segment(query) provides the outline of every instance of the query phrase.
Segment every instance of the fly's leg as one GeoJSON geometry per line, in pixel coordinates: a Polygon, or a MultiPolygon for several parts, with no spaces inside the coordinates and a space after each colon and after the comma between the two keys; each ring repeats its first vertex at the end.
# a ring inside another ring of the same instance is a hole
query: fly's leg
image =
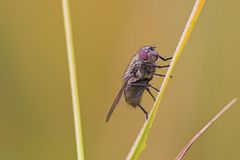
{"type": "Polygon", "coordinates": [[[157,68],[167,68],[171,65],[162,65],[164,66],[154,64],[150,64],[146,63],[145,65],[147,65],[157,68]]]}
{"type": "MultiPolygon", "coordinates": [[[[167,75],[159,74],[154,73],[154,75],[162,77],[165,77],[167,75]]],[[[172,78],[171,74],[170,77],[171,78],[172,78]]]]}
{"type": "Polygon", "coordinates": [[[148,119],[148,112],[146,111],[142,105],[138,104],[138,107],[143,111],[146,116],[146,119],[148,119]]]}
{"type": "Polygon", "coordinates": [[[165,77],[167,75],[159,74],[154,73],[154,75],[162,77],[165,77]]]}
{"type": "MultiPolygon", "coordinates": [[[[143,111],[146,116],[146,119],[148,119],[148,113],[141,104],[136,105],[143,111]]],[[[148,90],[147,85],[146,83],[145,87],[139,90],[136,96],[137,97],[140,95],[145,88],[148,90]]],[[[140,86],[144,86],[142,85],[137,85],[140,86]]],[[[136,85],[135,84],[135,86],[136,86],[136,85]]]]}
{"type": "Polygon", "coordinates": [[[149,88],[146,88],[147,91],[151,96],[154,100],[155,102],[156,100],[154,96],[151,92],[149,88]]]}
{"type": "Polygon", "coordinates": [[[172,59],[172,57],[165,57],[165,58],[159,55],[158,56],[159,58],[164,61],[167,61],[172,59]]]}
{"type": "Polygon", "coordinates": [[[152,65],[156,68],[167,68],[171,65],[166,65],[162,66],[158,65],[152,65]]]}
{"type": "Polygon", "coordinates": [[[160,91],[155,87],[149,84],[147,85],[152,88],[158,92],[160,91]]]}
{"type": "Polygon", "coordinates": [[[158,92],[160,91],[155,87],[149,84],[144,84],[136,83],[132,83],[129,85],[135,86],[139,86],[150,87],[157,91],[158,92]]]}
{"type": "MultiPolygon", "coordinates": [[[[133,83],[130,85],[137,86],[142,86],[146,87],[142,89],[144,90],[145,88],[147,91],[151,96],[154,100],[155,101],[156,100],[154,96],[151,92],[149,88],[147,87],[150,87],[154,89],[158,92],[159,92],[159,90],[151,85],[149,84],[141,84],[133,83]]],[[[142,90],[139,90],[138,94],[137,93],[136,97],[140,95],[139,94],[140,94],[142,90]]]]}

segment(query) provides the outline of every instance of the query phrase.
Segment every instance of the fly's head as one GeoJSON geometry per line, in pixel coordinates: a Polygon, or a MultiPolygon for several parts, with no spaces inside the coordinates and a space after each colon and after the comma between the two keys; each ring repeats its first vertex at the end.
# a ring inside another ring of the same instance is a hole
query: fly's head
{"type": "Polygon", "coordinates": [[[157,52],[155,50],[156,47],[152,46],[146,46],[142,48],[141,48],[138,53],[138,55],[139,59],[143,61],[148,63],[152,63],[156,62],[159,56],[157,52]]]}

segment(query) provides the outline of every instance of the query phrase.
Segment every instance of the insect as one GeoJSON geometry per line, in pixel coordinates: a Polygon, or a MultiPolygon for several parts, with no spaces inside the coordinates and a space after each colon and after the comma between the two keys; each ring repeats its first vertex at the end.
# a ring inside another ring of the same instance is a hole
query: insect
{"type": "Polygon", "coordinates": [[[159,92],[159,90],[150,84],[149,83],[153,78],[153,76],[159,76],[163,77],[166,75],[154,73],[157,68],[165,68],[171,66],[169,65],[157,65],[156,62],[158,58],[164,61],[167,61],[173,58],[171,57],[167,57],[165,58],[160,55],[159,55],[157,51],[155,51],[156,47],[152,46],[146,46],[142,48],[141,48],[137,53],[132,59],[124,74],[123,78],[123,82],[122,86],[115,99],[108,113],[106,118],[106,122],[108,122],[112,114],[120,100],[121,97],[124,93],[125,100],[127,103],[135,108],[139,108],[142,110],[146,117],[147,120],[148,118],[148,113],[145,109],[140,103],[142,98],[143,92],[146,90],[154,100],[155,102],[155,98],[150,89],[150,88],[155,90],[155,91],[159,92]]]}

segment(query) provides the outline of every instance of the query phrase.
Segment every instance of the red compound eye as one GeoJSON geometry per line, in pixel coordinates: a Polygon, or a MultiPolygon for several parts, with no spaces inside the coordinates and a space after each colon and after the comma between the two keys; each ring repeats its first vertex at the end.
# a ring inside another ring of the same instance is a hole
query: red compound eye
{"type": "Polygon", "coordinates": [[[149,58],[149,56],[147,52],[143,50],[141,50],[139,54],[140,59],[144,60],[148,60],[149,58]]]}

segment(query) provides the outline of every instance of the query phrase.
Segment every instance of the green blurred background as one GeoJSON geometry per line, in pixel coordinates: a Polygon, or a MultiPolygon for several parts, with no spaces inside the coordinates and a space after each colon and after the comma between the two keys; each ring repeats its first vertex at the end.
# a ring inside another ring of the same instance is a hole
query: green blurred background
{"type": "MultiPolygon", "coordinates": [[[[39,1],[29,0],[0,0],[0,7],[0,99],[0,160],[75,160],[76,156],[73,119],[63,21],[61,4],[61,0],[43,0],[39,1]]],[[[123,0],[119,1],[105,0],[100,1],[78,0],[71,0],[71,4],[79,83],[80,101],[82,116],[85,151],[87,160],[121,160],[125,158],[145,120],[142,112],[131,108],[122,100],[109,123],[105,124],[105,116],[121,85],[121,77],[131,58],[139,48],[147,44],[156,44],[158,51],[165,56],[172,55],[194,4],[194,0],[123,0]]],[[[239,85],[240,51],[239,43],[240,31],[240,12],[239,7],[240,1],[232,0],[212,0],[207,2],[186,47],[173,72],[174,77],[169,83],[147,143],[147,147],[140,156],[140,160],[169,160],[174,158],[187,141],[231,99],[240,95],[239,85]]],[[[240,159],[239,153],[240,143],[240,113],[239,104],[229,111],[210,128],[192,148],[185,159],[204,160],[233,160],[240,159]]],[[[144,105],[149,111],[153,103],[151,98],[146,94],[143,100],[144,105]]],[[[162,79],[158,77],[154,81],[155,86],[160,87],[162,79]]],[[[165,73],[166,69],[159,72],[165,73]]]]}

